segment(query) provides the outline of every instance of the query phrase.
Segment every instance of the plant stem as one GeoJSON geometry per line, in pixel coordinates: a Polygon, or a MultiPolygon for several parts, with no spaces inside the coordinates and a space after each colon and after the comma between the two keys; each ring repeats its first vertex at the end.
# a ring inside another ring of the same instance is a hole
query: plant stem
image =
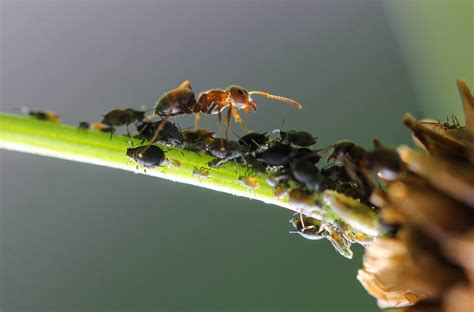
{"type": "Polygon", "coordinates": [[[67,125],[37,120],[32,118],[0,113],[0,148],[10,150],[86,163],[115,168],[162,178],[182,183],[190,184],[214,190],[261,201],[293,210],[286,197],[279,199],[274,196],[272,187],[265,182],[265,175],[255,173],[248,167],[232,162],[227,163],[217,168],[209,168],[207,164],[213,157],[206,155],[200,155],[194,152],[158,144],[165,152],[167,159],[180,162],[180,166],[172,166],[170,162],[157,168],[147,170],[137,169],[136,164],[125,155],[126,149],[132,145],[140,145],[140,140],[118,135],[114,135],[111,140],[109,134],[91,130],[86,130],[67,125]],[[253,191],[239,181],[240,176],[255,176],[259,185],[253,191]],[[202,168],[209,171],[209,178],[204,178],[193,174],[193,170],[202,168]]]}

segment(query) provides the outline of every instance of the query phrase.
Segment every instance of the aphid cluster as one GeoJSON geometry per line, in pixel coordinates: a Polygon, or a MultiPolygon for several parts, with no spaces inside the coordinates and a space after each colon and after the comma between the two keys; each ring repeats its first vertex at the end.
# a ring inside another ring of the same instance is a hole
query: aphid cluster
{"type": "MultiPolygon", "coordinates": [[[[259,91],[248,91],[240,87],[233,85],[225,89],[213,89],[203,92],[196,96],[189,81],[185,81],[177,88],[167,92],[156,101],[155,107],[150,114],[146,115],[146,111],[129,108],[112,110],[102,115],[102,121],[90,124],[81,120],[78,130],[92,129],[110,134],[111,139],[118,129],[125,126],[127,135],[141,140],[140,146],[130,146],[124,154],[145,170],[154,168],[166,163],[177,168],[182,165],[175,160],[167,159],[164,150],[154,143],[158,142],[164,145],[185,149],[201,154],[205,153],[215,158],[204,167],[194,168],[192,175],[200,179],[206,179],[211,176],[210,170],[229,162],[240,163],[249,167],[249,174],[239,178],[239,182],[252,191],[260,187],[255,176],[263,174],[267,177],[266,181],[272,187],[277,198],[287,197],[293,207],[302,213],[292,218],[292,223],[302,236],[312,239],[327,238],[343,256],[351,257],[350,244],[356,242],[363,243],[364,239],[354,239],[354,229],[362,229],[359,238],[364,234],[364,220],[349,227],[345,224],[336,224],[302,215],[310,210],[321,210],[325,199],[334,200],[334,195],[324,197],[325,191],[332,191],[360,202],[370,209],[376,210],[369,200],[370,195],[380,179],[389,181],[397,178],[403,170],[402,162],[396,152],[383,146],[378,140],[374,141],[375,149],[370,152],[350,141],[342,141],[330,147],[331,151],[324,166],[318,165],[328,149],[316,149],[317,138],[305,131],[279,129],[269,133],[250,132],[244,124],[237,110],[242,110],[247,113],[258,108],[250,96],[255,94],[288,103],[300,109],[302,105],[291,99],[259,91]],[[227,109],[223,138],[206,129],[199,128],[200,114],[216,114],[218,118],[218,134],[222,129],[222,113],[227,109]],[[195,129],[182,129],[171,121],[169,117],[192,113],[195,117],[195,129]],[[240,123],[246,134],[235,140],[229,139],[228,131],[232,115],[236,122],[240,123]]],[[[41,120],[59,121],[57,115],[51,112],[41,112],[27,111],[32,116],[41,120]]],[[[345,209],[349,201],[343,201],[341,212],[345,209]]]]}

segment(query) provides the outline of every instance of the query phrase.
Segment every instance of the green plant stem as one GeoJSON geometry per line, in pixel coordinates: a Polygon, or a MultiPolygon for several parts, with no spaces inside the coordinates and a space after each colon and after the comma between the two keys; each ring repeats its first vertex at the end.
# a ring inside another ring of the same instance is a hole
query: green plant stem
{"type": "MultiPolygon", "coordinates": [[[[91,130],[83,130],[76,127],[44,121],[37,120],[32,118],[0,113],[0,148],[10,150],[80,162],[115,168],[193,185],[248,198],[283,207],[296,211],[289,203],[287,196],[281,199],[276,198],[273,193],[273,189],[265,181],[265,175],[255,173],[248,167],[232,162],[227,163],[217,168],[209,168],[207,163],[214,158],[207,155],[200,155],[194,152],[158,144],[156,144],[164,149],[167,159],[177,161],[182,165],[173,167],[170,161],[160,167],[145,171],[141,168],[137,168],[135,163],[125,156],[125,152],[128,147],[140,145],[140,140],[128,138],[124,136],[114,135],[111,140],[109,134],[91,130]],[[253,190],[238,181],[241,176],[255,176],[259,185],[253,190]],[[193,170],[202,168],[209,171],[209,177],[205,178],[193,174],[193,170]]],[[[311,212],[305,212],[311,217],[311,212]]]]}

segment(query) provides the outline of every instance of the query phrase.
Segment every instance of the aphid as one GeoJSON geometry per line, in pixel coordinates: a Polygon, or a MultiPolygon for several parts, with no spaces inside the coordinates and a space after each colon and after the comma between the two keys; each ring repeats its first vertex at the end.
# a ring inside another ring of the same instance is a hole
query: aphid
{"type": "Polygon", "coordinates": [[[255,177],[245,176],[241,176],[240,178],[239,176],[239,181],[244,185],[250,189],[254,189],[258,186],[258,182],[256,178],[255,177]]]}
{"type": "Polygon", "coordinates": [[[176,168],[180,168],[181,166],[181,162],[179,160],[175,159],[168,159],[168,163],[170,167],[176,168]]]}
{"type": "Polygon", "coordinates": [[[116,127],[125,125],[127,126],[135,122],[143,120],[145,117],[145,112],[135,110],[131,108],[124,109],[115,109],[103,115],[102,123],[106,125],[116,127]]]}
{"type": "Polygon", "coordinates": [[[110,139],[111,139],[116,130],[114,127],[105,125],[101,123],[95,122],[91,125],[91,128],[97,131],[103,132],[106,133],[110,133],[110,139]]]}
{"type": "Polygon", "coordinates": [[[205,129],[198,129],[196,130],[183,130],[182,134],[185,140],[185,148],[196,152],[200,152],[206,149],[206,146],[214,141],[214,133],[210,132],[205,129]]]}
{"type": "Polygon", "coordinates": [[[39,120],[52,122],[55,123],[60,123],[61,121],[59,115],[54,112],[50,111],[34,111],[30,110],[26,107],[23,107],[22,110],[25,114],[27,114],[32,117],[39,120]]]}
{"type": "Polygon", "coordinates": [[[155,121],[155,122],[144,120],[136,125],[138,133],[138,137],[149,141],[153,138],[156,131],[158,127],[162,126],[162,130],[160,131],[158,136],[156,140],[169,144],[173,146],[181,146],[184,144],[185,138],[180,130],[175,124],[165,120],[155,121]],[[164,126],[160,125],[164,122],[164,126]]]}
{"type": "Polygon", "coordinates": [[[80,123],[79,121],[78,128],[79,129],[88,129],[90,128],[90,124],[89,123],[85,121],[81,121],[80,123]]]}
{"type": "Polygon", "coordinates": [[[219,114],[219,125],[221,121],[221,113],[227,108],[229,109],[226,118],[226,138],[232,115],[237,123],[238,122],[245,128],[243,121],[237,111],[243,109],[247,114],[251,109],[256,111],[256,104],[252,102],[251,95],[254,94],[261,95],[273,99],[286,102],[298,108],[302,108],[301,104],[291,99],[259,91],[248,91],[241,87],[233,85],[225,89],[213,89],[203,92],[196,98],[189,81],[184,81],[178,88],[167,92],[156,101],[155,114],[166,118],[177,115],[184,114],[195,114],[196,128],[198,128],[201,113],[208,114],[219,114]]]}
{"type": "Polygon", "coordinates": [[[403,166],[401,159],[397,151],[392,149],[387,148],[382,146],[378,146],[375,150],[368,152],[362,161],[361,166],[366,170],[374,173],[381,178],[385,180],[390,181],[397,179],[400,174],[402,170],[403,166]]]}
{"type": "Polygon", "coordinates": [[[247,134],[240,138],[238,141],[241,145],[246,147],[250,152],[255,151],[268,143],[269,137],[267,133],[259,133],[254,132],[247,134]]]}
{"type": "Polygon", "coordinates": [[[328,162],[349,160],[354,163],[358,163],[362,159],[365,157],[366,153],[365,149],[357,145],[353,142],[349,141],[341,141],[331,146],[333,147],[333,151],[328,158],[328,162]]]}
{"type": "Polygon", "coordinates": [[[301,147],[307,147],[315,144],[316,142],[316,138],[314,138],[309,132],[291,130],[290,131],[284,132],[285,131],[280,131],[280,136],[283,141],[290,144],[301,147]]]}
{"type": "Polygon", "coordinates": [[[245,151],[245,148],[237,142],[221,138],[216,139],[206,147],[206,151],[213,156],[221,160],[214,165],[218,166],[224,162],[242,157],[245,151]]]}
{"type": "Polygon", "coordinates": [[[298,209],[302,211],[302,212],[308,210],[316,211],[317,210],[321,210],[321,208],[318,204],[315,196],[314,196],[310,194],[306,191],[300,188],[296,188],[291,190],[288,195],[289,195],[289,201],[295,209],[298,209]]]}
{"type": "Polygon", "coordinates": [[[137,163],[138,165],[148,169],[154,168],[161,165],[165,158],[165,154],[161,148],[155,145],[145,145],[147,146],[142,146],[134,148],[127,148],[126,155],[137,163]]]}
{"type": "Polygon", "coordinates": [[[299,159],[301,160],[296,160],[291,163],[290,166],[291,175],[295,181],[301,184],[310,191],[320,191],[326,188],[324,179],[317,168],[312,161],[304,159],[299,159]]]}
{"type": "Polygon", "coordinates": [[[321,158],[320,154],[318,152],[320,151],[315,151],[308,148],[303,147],[297,149],[295,155],[294,159],[304,159],[313,163],[314,164],[318,163],[321,158]]]}
{"type": "Polygon", "coordinates": [[[295,214],[290,222],[295,228],[297,233],[301,236],[307,239],[312,240],[319,240],[323,238],[328,239],[339,254],[349,259],[352,259],[353,254],[350,248],[351,244],[337,228],[329,224],[317,219],[304,216],[300,214],[295,214]]]}
{"type": "Polygon", "coordinates": [[[210,177],[211,176],[209,171],[210,170],[204,167],[199,168],[195,167],[192,172],[193,176],[197,177],[201,179],[206,179],[210,177]]]}
{"type": "Polygon", "coordinates": [[[287,144],[279,143],[275,143],[266,150],[258,154],[258,159],[271,166],[280,166],[289,164],[294,158],[296,154],[296,150],[291,146],[287,144]]]}
{"type": "Polygon", "coordinates": [[[287,188],[283,186],[277,186],[274,190],[273,194],[274,194],[276,198],[280,199],[287,195],[288,195],[288,188],[287,188]]]}

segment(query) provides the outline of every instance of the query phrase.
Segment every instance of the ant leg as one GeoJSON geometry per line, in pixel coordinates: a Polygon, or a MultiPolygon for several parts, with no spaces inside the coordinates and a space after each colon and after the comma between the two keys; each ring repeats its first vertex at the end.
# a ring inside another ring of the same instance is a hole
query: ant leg
{"type": "Polygon", "coordinates": [[[222,132],[222,115],[220,110],[218,113],[218,136],[219,138],[222,132]]]}
{"type": "Polygon", "coordinates": [[[198,112],[194,114],[195,118],[195,130],[198,130],[200,127],[201,114],[202,113],[198,112]]]}
{"type": "Polygon", "coordinates": [[[167,121],[171,115],[169,114],[168,114],[161,120],[159,125],[155,132],[154,136],[152,138],[149,143],[145,148],[144,150],[140,152],[140,154],[144,154],[148,149],[157,139],[159,135],[159,134],[166,124],[167,121]]]}
{"type": "Polygon", "coordinates": [[[229,109],[226,115],[226,123],[225,134],[225,138],[228,139],[228,131],[230,127],[231,117],[231,116],[233,112],[233,107],[231,106],[229,106],[229,109]]]}
{"type": "Polygon", "coordinates": [[[250,133],[251,131],[245,124],[242,119],[241,117],[235,109],[232,109],[232,114],[235,120],[235,121],[239,123],[242,129],[245,133],[250,133]]]}
{"type": "Polygon", "coordinates": [[[185,80],[187,81],[182,82],[179,86],[178,88],[180,89],[182,88],[186,88],[192,91],[193,90],[191,84],[189,80],[185,80]]]}

